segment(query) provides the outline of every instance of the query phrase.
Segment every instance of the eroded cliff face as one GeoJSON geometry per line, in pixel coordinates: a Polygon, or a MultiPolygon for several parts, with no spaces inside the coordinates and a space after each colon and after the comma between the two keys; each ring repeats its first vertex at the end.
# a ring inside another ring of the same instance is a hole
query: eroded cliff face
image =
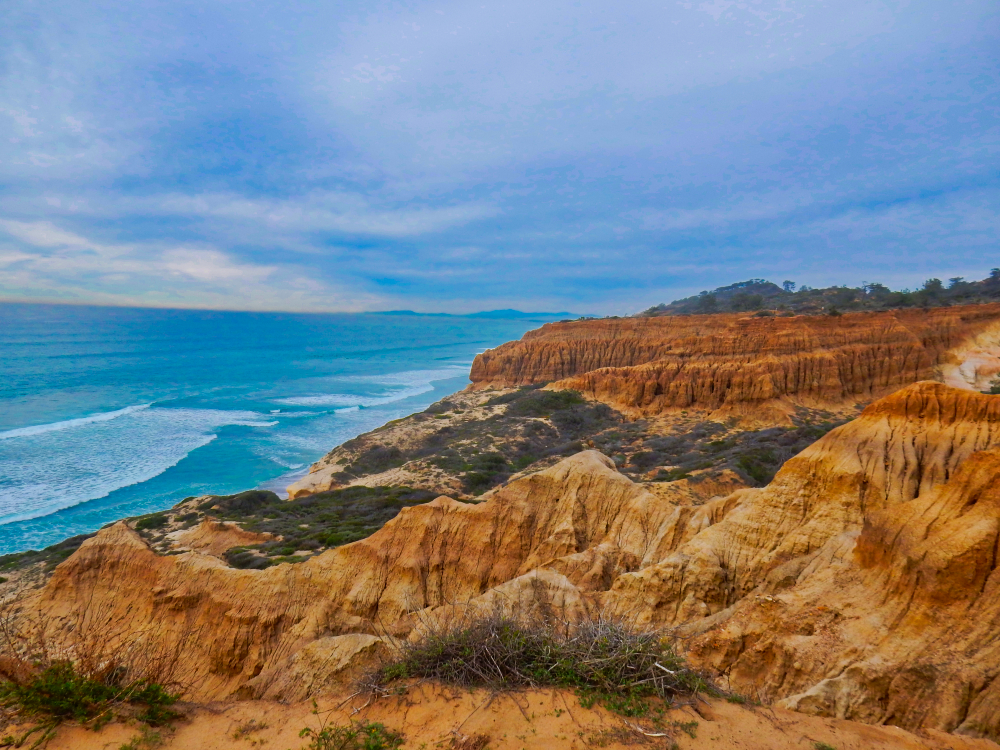
{"type": "Polygon", "coordinates": [[[793,404],[824,408],[863,403],[920,380],[945,380],[956,387],[982,387],[1000,368],[1000,304],[851,314],[840,316],[755,317],[738,313],[703,316],[594,320],[547,324],[522,338],[476,356],[470,377],[476,389],[552,382],[557,387],[575,389],[633,415],[653,415],[680,409],[718,410],[718,415],[752,416],[778,423],[793,404]]]}
{"type": "Polygon", "coordinates": [[[676,623],[693,636],[691,654],[749,691],[803,711],[870,722],[931,727],[996,738],[1000,733],[1000,631],[1000,575],[997,571],[1000,517],[997,495],[1000,490],[1000,399],[923,382],[869,406],[860,418],[836,430],[788,463],[767,488],[745,491],[740,508],[655,565],[619,578],[612,589],[615,602],[641,601],[650,619],[676,623]]]}
{"type": "Polygon", "coordinates": [[[331,688],[348,667],[410,632],[424,618],[444,615],[459,602],[517,601],[526,609],[557,606],[563,612],[615,609],[642,622],[680,628],[695,662],[728,676],[735,689],[809,713],[1000,738],[1000,423],[1000,398],[919,382],[869,406],[858,419],[835,430],[786,464],[769,486],[712,498],[650,491],[618,473],[610,459],[589,450],[493,492],[479,505],[444,498],[406,509],[373,536],[300,563],[253,571],[234,570],[203,552],[158,557],[124,522],[103,531],[59,567],[46,587],[26,608],[43,612],[54,639],[78,627],[82,617],[98,617],[166,641],[196,629],[200,634],[182,654],[204,697],[236,696],[299,699],[331,688]]]}

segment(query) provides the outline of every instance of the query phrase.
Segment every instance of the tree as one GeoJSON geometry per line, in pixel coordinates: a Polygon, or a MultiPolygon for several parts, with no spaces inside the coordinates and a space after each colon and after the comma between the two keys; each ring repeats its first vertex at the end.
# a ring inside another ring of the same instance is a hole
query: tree
{"type": "Polygon", "coordinates": [[[965,280],[964,277],[950,277],[949,280],[949,289],[953,289],[960,285],[964,283],[965,280]]]}
{"type": "Polygon", "coordinates": [[[928,296],[936,296],[941,293],[944,289],[942,281],[936,278],[932,278],[925,281],[923,288],[923,291],[927,293],[928,296]]]}
{"type": "Polygon", "coordinates": [[[704,293],[699,297],[698,306],[699,311],[706,313],[716,312],[718,309],[718,304],[716,296],[712,294],[704,293]]]}
{"type": "Polygon", "coordinates": [[[991,268],[990,273],[988,281],[993,285],[1000,284],[1000,268],[991,268]]]}
{"type": "Polygon", "coordinates": [[[762,295],[758,294],[749,294],[741,292],[734,295],[731,299],[731,306],[734,311],[749,311],[761,309],[764,303],[764,299],[762,295]]]}
{"type": "Polygon", "coordinates": [[[796,285],[796,283],[790,280],[786,280],[782,282],[782,286],[785,292],[794,293],[796,285]]]}

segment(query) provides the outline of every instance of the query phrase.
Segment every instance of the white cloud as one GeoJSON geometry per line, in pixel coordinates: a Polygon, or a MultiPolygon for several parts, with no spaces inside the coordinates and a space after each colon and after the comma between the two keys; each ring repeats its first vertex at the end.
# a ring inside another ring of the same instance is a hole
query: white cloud
{"type": "Polygon", "coordinates": [[[162,213],[209,218],[220,218],[243,222],[249,221],[272,228],[296,232],[328,231],[396,238],[421,235],[441,231],[495,215],[499,212],[497,206],[486,203],[470,203],[452,206],[396,209],[379,207],[354,194],[328,192],[311,194],[297,199],[251,199],[233,194],[170,195],[144,201],[146,209],[162,213]]]}
{"type": "Polygon", "coordinates": [[[380,298],[317,279],[305,268],[247,262],[211,246],[162,246],[151,243],[106,246],[46,222],[23,222],[0,219],[0,230],[14,240],[14,247],[0,242],[0,299],[68,300],[102,303],[274,310],[366,310],[383,304],[380,298]]]}
{"type": "Polygon", "coordinates": [[[278,269],[274,266],[267,266],[239,263],[223,253],[213,249],[179,248],[166,251],[160,258],[163,269],[169,273],[197,281],[214,284],[249,283],[260,283],[273,276],[278,269]]]}
{"type": "Polygon", "coordinates": [[[0,227],[7,233],[36,247],[52,247],[67,246],[71,247],[88,246],[88,241],[77,235],[59,229],[48,222],[23,222],[8,220],[0,220],[0,227]]]}
{"type": "Polygon", "coordinates": [[[651,208],[643,209],[626,214],[625,219],[639,222],[643,229],[658,231],[686,230],[726,225],[734,222],[772,220],[814,203],[809,193],[772,193],[743,197],[733,203],[697,208],[657,209],[651,208]]]}

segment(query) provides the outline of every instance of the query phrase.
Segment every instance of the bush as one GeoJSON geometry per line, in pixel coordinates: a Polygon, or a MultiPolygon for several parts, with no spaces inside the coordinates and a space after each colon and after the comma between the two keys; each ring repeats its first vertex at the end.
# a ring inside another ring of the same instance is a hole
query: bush
{"type": "Polygon", "coordinates": [[[531,417],[549,417],[555,412],[561,411],[587,403],[579,392],[570,390],[555,391],[533,390],[534,391],[518,392],[523,394],[520,398],[516,399],[508,409],[508,413],[514,416],[531,417]]]}
{"type": "Polygon", "coordinates": [[[172,708],[187,687],[179,674],[180,656],[198,635],[194,630],[182,633],[169,645],[160,644],[151,632],[134,632],[123,624],[120,628],[110,627],[108,612],[101,606],[86,609],[58,645],[45,640],[43,624],[11,608],[0,619],[0,706],[36,723],[19,742],[23,743],[31,733],[43,732],[37,743],[43,742],[60,722],[71,721],[98,726],[110,720],[114,713],[121,712],[149,726],[163,726],[179,716],[172,708]]]}
{"type": "Polygon", "coordinates": [[[52,664],[21,681],[8,680],[0,684],[0,705],[10,708],[25,716],[46,718],[58,721],[69,720],[86,723],[106,716],[114,706],[126,703],[143,707],[137,718],[156,727],[172,720],[177,715],[168,708],[177,701],[178,695],[170,693],[160,685],[142,679],[130,680],[114,671],[101,680],[81,673],[73,662],[64,661],[52,664]]]}
{"type": "MultiPolygon", "coordinates": [[[[356,475],[362,475],[379,473],[403,465],[407,459],[398,447],[377,445],[360,454],[344,471],[356,475]]],[[[438,417],[446,417],[442,413],[438,417]]]]}
{"type": "Polygon", "coordinates": [[[382,666],[368,681],[378,691],[393,680],[403,678],[429,678],[456,685],[497,690],[518,688],[559,687],[575,689],[586,707],[596,702],[623,716],[645,716],[654,710],[651,700],[670,701],[676,697],[693,696],[701,692],[722,694],[701,675],[688,667],[662,631],[641,631],[619,620],[600,617],[571,624],[552,620],[522,618],[498,608],[486,611],[467,611],[457,622],[430,622],[418,640],[404,644],[397,660],[382,666]]]}
{"type": "Polygon", "coordinates": [[[136,530],[140,531],[145,530],[149,530],[161,528],[167,525],[168,521],[168,517],[163,513],[159,513],[140,518],[135,525],[136,530]]]}
{"type": "Polygon", "coordinates": [[[317,730],[307,728],[300,731],[300,737],[310,737],[309,750],[396,750],[402,747],[405,737],[401,734],[390,730],[380,723],[366,722],[353,722],[348,726],[324,726],[317,730]]]}
{"type": "Polygon", "coordinates": [[[747,451],[739,456],[736,463],[740,470],[760,486],[768,484],[776,472],[776,468],[781,463],[773,450],[766,448],[755,448],[747,451]]]}
{"type": "Polygon", "coordinates": [[[203,511],[216,507],[220,513],[235,516],[249,515],[257,512],[266,507],[276,505],[283,501],[274,492],[263,490],[249,490],[235,495],[214,497],[204,502],[198,508],[203,511]]]}
{"type": "Polygon", "coordinates": [[[256,499],[236,496],[209,501],[217,507],[216,513],[221,520],[238,521],[242,528],[259,533],[268,533],[280,538],[255,545],[232,547],[222,555],[232,567],[244,569],[262,569],[279,562],[304,562],[309,556],[291,556],[297,551],[314,552],[323,547],[333,547],[363,539],[376,531],[403,508],[422,503],[434,498],[434,493],[405,487],[374,487],[354,486],[314,494],[294,500],[282,500],[270,492],[260,492],[256,499]]]}

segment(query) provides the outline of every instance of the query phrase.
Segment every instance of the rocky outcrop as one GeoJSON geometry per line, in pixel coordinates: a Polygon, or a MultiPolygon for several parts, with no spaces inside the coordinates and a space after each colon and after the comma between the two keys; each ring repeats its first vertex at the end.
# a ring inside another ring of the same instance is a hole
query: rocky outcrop
{"type": "Polygon", "coordinates": [[[258,544],[275,539],[274,535],[266,533],[256,533],[247,531],[233,523],[226,523],[205,519],[199,524],[191,528],[178,531],[172,534],[173,539],[181,549],[190,549],[218,557],[222,556],[226,551],[234,547],[239,546],[258,544]]]}
{"type": "Polygon", "coordinates": [[[720,499],[695,508],[671,505],[618,473],[608,458],[589,450],[493,493],[487,502],[472,505],[441,497],[427,504],[406,508],[370,538],[329,551],[302,563],[278,565],[261,571],[231,569],[214,557],[196,551],[160,557],[123,522],[103,530],[58,567],[33,608],[47,613],[52,637],[74,630],[78,613],[99,611],[108,623],[128,621],[144,633],[155,621],[157,637],[170,641],[206,631],[212,636],[192,638],[185,655],[194,681],[206,696],[219,697],[237,693],[265,695],[305,645],[323,637],[354,633],[405,635],[414,623],[413,613],[467,601],[501,588],[512,597],[525,589],[529,601],[542,590],[572,606],[591,606],[585,595],[607,589],[615,578],[659,556],[725,514],[738,501],[720,499]]]}
{"type": "Polygon", "coordinates": [[[946,378],[954,386],[979,387],[1000,369],[1000,304],[825,316],[761,317],[733,314],[681,317],[605,319],[547,324],[522,338],[476,356],[470,377],[475,388],[554,383],[556,387],[575,389],[633,415],[652,415],[679,409],[719,410],[719,416],[756,414],[766,421],[780,421],[793,404],[825,408],[864,403],[916,381],[946,378]]]}
{"type": "MultiPolygon", "coordinates": [[[[842,448],[825,458],[802,455],[782,479],[760,493],[754,508],[786,507],[783,518],[800,511],[800,520],[771,552],[750,562],[769,597],[746,597],[716,618],[717,627],[704,633],[692,646],[707,662],[771,697],[787,696],[783,704],[804,711],[871,722],[929,726],[973,735],[1000,736],[1000,573],[997,568],[1000,549],[1000,398],[956,392],[944,386],[920,385],[875,404],[824,448],[842,448]],[[820,466],[840,469],[809,491],[810,504],[799,503],[786,491],[795,474],[814,473],[820,466]],[[824,535],[814,536],[818,520],[829,529],[824,535]]],[[[710,549],[720,550],[737,529],[724,530],[725,523],[712,530],[717,538],[707,541],[710,549]]]]}
{"type": "Polygon", "coordinates": [[[925,381],[886,397],[788,462],[770,485],[693,503],[651,492],[618,473],[610,459],[589,450],[492,492],[481,505],[442,498],[406,509],[372,536],[300,563],[253,571],[235,570],[200,552],[158,557],[125,523],[103,530],[63,563],[30,606],[48,617],[50,639],[75,629],[82,612],[99,612],[109,624],[125,622],[148,637],[179,639],[196,630],[183,659],[205,696],[302,698],[333,683],[336,673],[389,638],[406,636],[419,622],[465,602],[518,601],[526,608],[555,606],[565,613],[616,610],[643,623],[680,629],[693,660],[729,678],[735,690],[814,714],[999,738],[1000,722],[1000,399],[925,381]]]}

